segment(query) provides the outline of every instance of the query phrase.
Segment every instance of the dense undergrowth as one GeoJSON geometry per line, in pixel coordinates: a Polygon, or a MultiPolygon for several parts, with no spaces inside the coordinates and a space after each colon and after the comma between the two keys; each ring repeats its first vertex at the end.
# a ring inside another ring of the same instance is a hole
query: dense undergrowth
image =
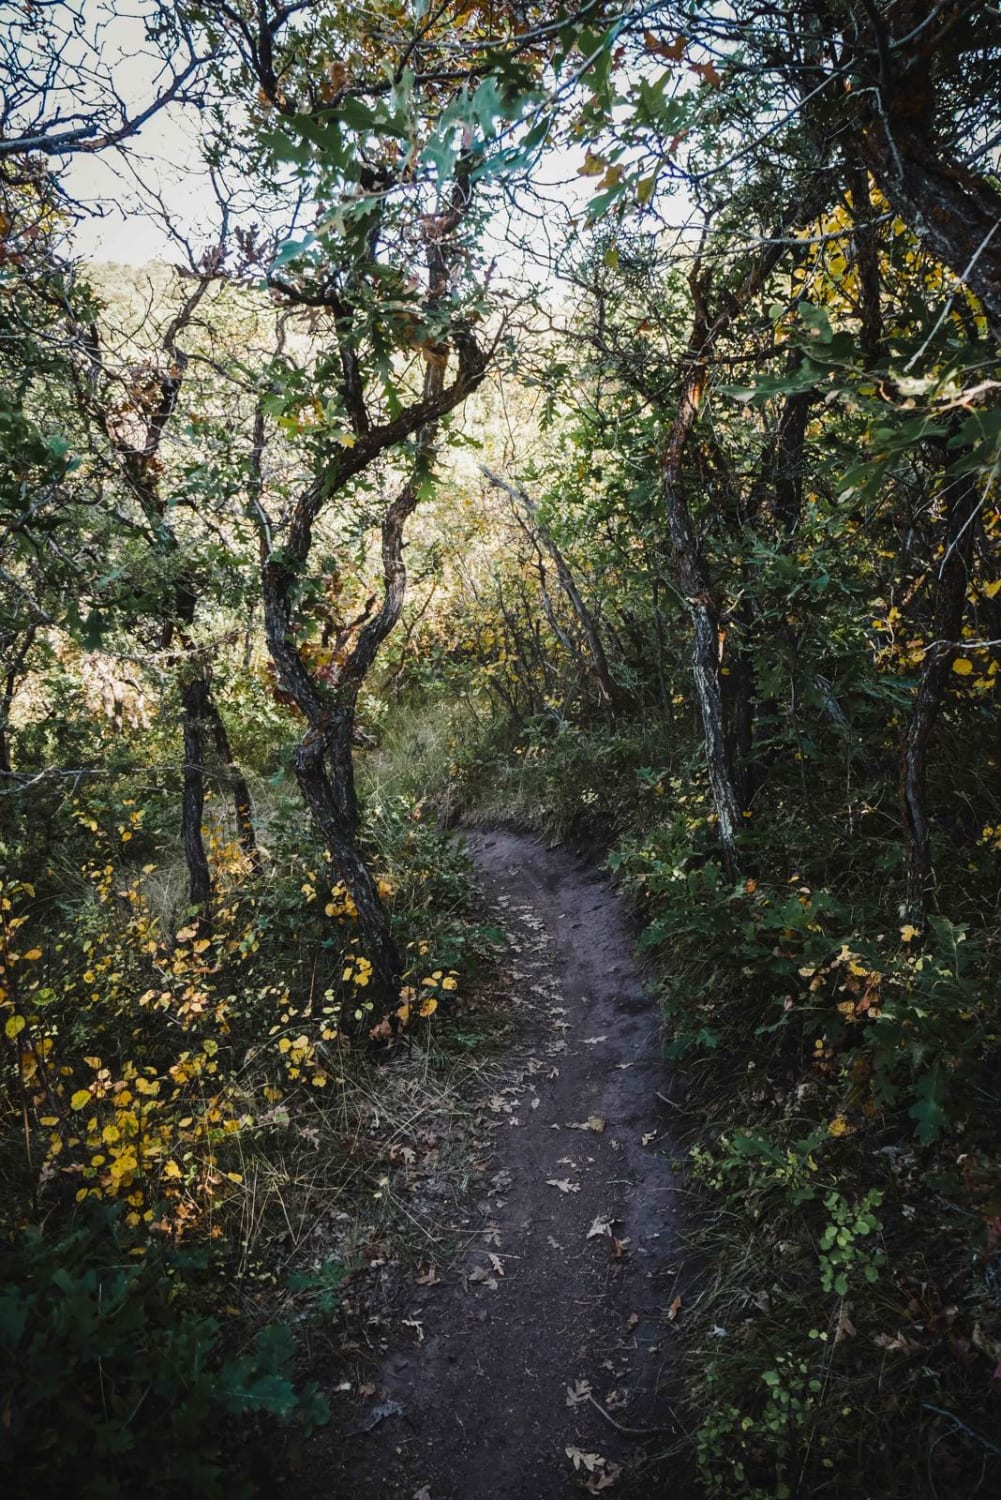
{"type": "Polygon", "coordinates": [[[34,880],[5,880],[2,893],[3,1020],[9,1089],[0,1159],[4,1204],[0,1314],[0,1466],[21,1493],[131,1496],[141,1493],[209,1495],[259,1492],[269,1423],[296,1424],[307,1432],[330,1414],[310,1371],[332,1334],[346,1284],[401,1227],[395,1182],[427,1153],[418,1136],[429,1099],[460,1090],[463,1071],[487,1039],[464,1014],[466,990],[499,937],[476,922],[464,857],[409,791],[371,800],[370,849],[407,963],[404,988],[389,1021],[374,1002],[350,898],[325,872],[325,860],[281,771],[280,737],[258,742],[259,763],[272,771],[257,783],[259,868],[250,871],[221,798],[208,804],[206,831],[217,897],[210,924],[189,907],[170,817],[171,772],[145,791],[141,808],[109,776],[94,784],[45,791],[33,799],[34,824],[6,831],[7,867],[34,871],[34,880]]]}
{"type": "MultiPolygon", "coordinates": [[[[861,788],[851,813],[815,802],[809,838],[775,822],[744,835],[744,857],[759,874],[728,879],[714,857],[712,821],[699,762],[675,757],[671,770],[657,771],[670,730],[650,719],[605,729],[527,723],[508,754],[493,758],[482,743],[456,755],[448,798],[475,816],[512,818],[603,853],[634,906],[665,1015],[665,1061],[687,1078],[687,1172],[695,1197],[692,1250],[701,1283],[688,1308],[683,1372],[691,1446],[704,1493],[719,1496],[970,1496],[992,1492],[1001,1471],[997,1438],[1001,1367],[1001,1195],[998,984],[1000,928],[992,911],[997,854],[985,838],[972,859],[942,857],[955,918],[932,914],[925,939],[896,915],[900,855],[861,788]]],[[[944,803],[951,786],[943,772],[937,791],[944,803]]]]}

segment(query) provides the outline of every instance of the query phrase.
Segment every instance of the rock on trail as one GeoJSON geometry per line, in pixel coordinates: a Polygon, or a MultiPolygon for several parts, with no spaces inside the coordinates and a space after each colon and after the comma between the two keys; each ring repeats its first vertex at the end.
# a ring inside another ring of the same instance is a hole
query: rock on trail
{"type": "Polygon", "coordinates": [[[557,1500],[607,1490],[625,1500],[662,1497],[677,1462],[669,1454],[679,1441],[665,1393],[677,1317],[684,1317],[677,1181],[671,1170],[669,1084],[660,1053],[658,1007],[643,987],[621,905],[606,883],[565,850],[551,850],[529,836],[497,831],[471,833],[467,842],[490,906],[513,939],[512,988],[533,1002],[521,1008],[507,1082],[483,1100],[483,1115],[496,1117],[491,1161],[472,1196],[460,1247],[436,1285],[414,1286],[396,1321],[393,1346],[373,1379],[385,1418],[366,1428],[362,1402],[352,1416],[351,1432],[330,1454],[330,1495],[355,1500],[557,1500]]]}

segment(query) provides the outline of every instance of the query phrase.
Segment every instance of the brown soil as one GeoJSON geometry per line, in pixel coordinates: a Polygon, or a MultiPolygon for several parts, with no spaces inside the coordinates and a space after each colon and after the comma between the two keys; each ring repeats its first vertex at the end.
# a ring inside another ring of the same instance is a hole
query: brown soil
{"type": "Polygon", "coordinates": [[[511,998],[518,997],[512,1050],[504,1079],[479,1103],[491,1154],[465,1202],[458,1206],[451,1249],[437,1261],[434,1284],[406,1286],[391,1313],[386,1354],[349,1396],[340,1396],[335,1424],[303,1446],[295,1482],[301,1493],[367,1500],[556,1500],[606,1489],[623,1500],[641,1500],[683,1488],[677,1453],[680,1439],[668,1401],[672,1350],[686,1295],[679,1235],[679,1183],[671,1168],[672,1085],[660,1056],[659,1015],[635,962],[624,910],[607,884],[568,853],[510,831],[471,834],[468,843],[488,904],[512,937],[511,998]]]}

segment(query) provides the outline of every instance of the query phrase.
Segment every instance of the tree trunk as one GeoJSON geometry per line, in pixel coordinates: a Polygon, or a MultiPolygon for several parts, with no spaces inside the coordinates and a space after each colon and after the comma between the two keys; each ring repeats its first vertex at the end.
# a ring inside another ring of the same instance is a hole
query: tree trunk
{"type": "Polygon", "coordinates": [[[183,712],[183,747],[184,755],[181,834],[189,876],[189,904],[197,909],[201,922],[207,923],[212,887],[211,877],[201,832],[204,807],[204,753],[207,706],[209,695],[208,683],[199,672],[183,681],[180,690],[183,712]]]}
{"type": "Polygon", "coordinates": [[[0,700],[0,776],[10,777],[12,773],[12,762],[10,753],[9,730],[10,714],[26,661],[36,636],[37,627],[33,625],[28,627],[22,640],[5,663],[7,670],[5,674],[3,690],[0,700]]]}
{"type": "Polygon", "coordinates": [[[747,807],[756,788],[751,759],[754,742],[756,711],[756,681],[753,663],[747,644],[752,626],[750,611],[745,600],[735,621],[738,629],[728,629],[725,649],[720,654],[727,742],[727,757],[738,802],[742,809],[747,807]]]}
{"type": "Polygon", "coordinates": [[[988,182],[959,165],[940,158],[925,134],[906,123],[896,127],[893,113],[886,119],[878,115],[861,139],[862,156],[890,204],[932,254],[953,272],[959,283],[967,285],[982,302],[996,339],[1001,333],[1001,196],[988,182]]]}
{"type": "MultiPolygon", "coordinates": [[[[858,152],[892,207],[936,258],[981,300],[996,339],[1001,336],[1001,198],[994,181],[944,154],[938,139],[940,101],[937,57],[955,44],[959,7],[925,0],[901,0],[880,15],[875,5],[863,5],[869,23],[859,34],[856,58],[861,67],[852,94],[864,112],[856,138],[858,152]],[[891,32],[906,39],[893,43],[891,32]]],[[[978,7],[972,4],[966,8],[971,17],[978,7]]],[[[961,48],[955,55],[958,64],[963,56],[961,48]]]]}
{"type": "Polygon", "coordinates": [[[567,562],[548,530],[539,520],[538,506],[521,486],[509,484],[484,465],[480,465],[480,471],[489,482],[507,494],[525,509],[538,541],[550,557],[562,588],[576,616],[587,644],[599,690],[606,705],[613,705],[616,698],[616,690],[609,670],[606,653],[594,618],[583,599],[567,562]]]}
{"type": "Polygon", "coordinates": [[[253,819],[253,805],[247,781],[233,755],[225,725],[214,699],[209,691],[206,698],[205,712],[212,730],[216,752],[223,765],[231,789],[239,844],[252,870],[256,872],[260,870],[260,858],[253,819]]]}
{"type": "Polygon", "coordinates": [[[373,965],[372,994],[388,1004],[398,999],[403,966],[391,932],[387,915],[371,873],[357,846],[355,824],[347,817],[342,784],[337,788],[331,773],[337,769],[350,772],[351,753],[349,740],[345,759],[343,730],[309,729],[295,751],[294,764],[297,781],[315,824],[330,854],[336,875],[346,886],[357,909],[359,931],[365,955],[373,965]]]}
{"type": "Polygon", "coordinates": [[[975,520],[979,502],[972,475],[960,475],[949,482],[944,496],[946,509],[944,533],[945,549],[936,582],[931,641],[926,651],[911,714],[904,734],[901,755],[901,794],[903,813],[906,869],[905,920],[924,931],[934,886],[931,837],[928,820],[926,778],[928,748],[950,677],[963,622],[975,520]]]}
{"type": "Polygon", "coordinates": [[[678,576],[679,589],[686,601],[693,623],[692,664],[697,704],[701,720],[710,788],[716,813],[723,862],[728,875],[735,876],[738,867],[736,840],[743,821],[729,751],[720,674],[720,613],[713,586],[693,526],[682,471],[685,446],[698,414],[705,385],[705,367],[698,363],[686,379],[661,468],[661,493],[678,576]]]}

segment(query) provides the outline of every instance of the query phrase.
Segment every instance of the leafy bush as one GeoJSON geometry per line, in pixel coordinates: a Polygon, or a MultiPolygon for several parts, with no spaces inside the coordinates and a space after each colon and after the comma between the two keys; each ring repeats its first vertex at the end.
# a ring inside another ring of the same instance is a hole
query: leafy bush
{"type": "Polygon", "coordinates": [[[0,1295],[0,1410],[0,1468],[22,1494],[121,1498],[138,1494],[229,1496],[254,1492],[236,1445],[223,1448],[224,1421],[254,1415],[315,1424],[327,1420],[327,1408],[314,1387],[296,1390],[292,1377],[293,1341],[288,1327],[262,1327],[248,1351],[230,1348],[219,1320],[200,1311],[186,1272],[197,1272],[197,1262],[160,1252],[132,1262],[118,1234],[118,1215],[99,1208],[63,1236],[50,1238],[36,1229],[23,1231],[1,1254],[5,1290],[0,1295]]]}

